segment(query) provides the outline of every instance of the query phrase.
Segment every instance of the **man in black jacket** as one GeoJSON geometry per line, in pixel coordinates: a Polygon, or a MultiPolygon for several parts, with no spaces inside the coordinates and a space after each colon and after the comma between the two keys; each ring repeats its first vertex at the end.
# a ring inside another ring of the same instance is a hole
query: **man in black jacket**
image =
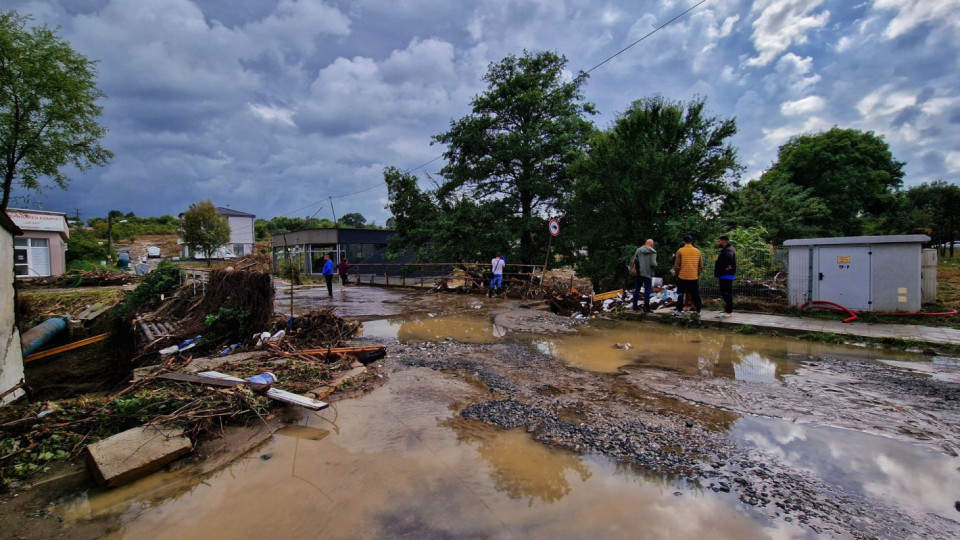
{"type": "Polygon", "coordinates": [[[728,317],[732,316],[733,306],[733,284],[736,272],[736,253],[727,236],[720,236],[718,240],[719,254],[715,263],[714,276],[718,279],[721,297],[724,303],[723,312],[719,315],[722,317],[728,317]]]}

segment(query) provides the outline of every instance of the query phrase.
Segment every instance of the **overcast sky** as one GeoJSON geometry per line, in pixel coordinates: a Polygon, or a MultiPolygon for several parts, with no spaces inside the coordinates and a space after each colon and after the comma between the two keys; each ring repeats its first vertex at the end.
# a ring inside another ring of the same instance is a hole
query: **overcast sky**
{"type": "MultiPolygon", "coordinates": [[[[74,48],[99,63],[99,85],[106,94],[102,123],[110,130],[104,144],[117,155],[108,166],[75,175],[68,191],[52,188],[11,205],[102,217],[112,208],[142,216],[175,215],[202,198],[265,218],[281,215],[331,217],[329,195],[337,213],[358,212],[382,225],[388,216],[382,172],[385,165],[411,169],[440,156],[442,149],[429,141],[470,110],[470,99],[484,89],[481,79],[490,63],[527,50],[552,50],[568,56],[570,71],[587,70],[690,7],[699,0],[658,0],[604,3],[593,0],[341,0],[0,0],[0,7],[32,15],[36,22],[58,27],[74,48]]],[[[689,14],[592,72],[583,92],[601,111],[592,121],[604,128],[634,100],[659,93],[677,101],[703,95],[712,114],[736,118],[739,132],[733,141],[751,179],[775,161],[777,148],[793,135],[838,127],[871,130],[885,137],[897,159],[906,162],[906,186],[937,179],[957,182],[960,163],[960,0],[707,0],[689,14]]],[[[435,174],[443,164],[439,159],[416,172],[435,174]]]]}

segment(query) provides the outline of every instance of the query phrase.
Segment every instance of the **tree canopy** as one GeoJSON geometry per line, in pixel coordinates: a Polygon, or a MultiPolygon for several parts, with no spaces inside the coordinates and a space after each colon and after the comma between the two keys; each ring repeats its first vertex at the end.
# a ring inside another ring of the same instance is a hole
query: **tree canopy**
{"type": "MultiPolygon", "coordinates": [[[[896,192],[902,184],[904,163],[895,160],[886,142],[872,132],[834,127],[824,132],[794,136],[778,150],[778,159],[764,175],[762,188],[769,193],[776,192],[781,196],[792,195],[794,207],[801,202],[806,203],[806,214],[801,220],[791,216],[791,227],[808,235],[829,237],[836,236],[850,236],[862,234],[866,217],[879,215],[892,209],[896,203],[896,192]],[[814,206],[822,206],[823,212],[815,215],[809,212],[814,206]],[[782,188],[786,184],[791,184],[801,189],[782,188]]],[[[751,211],[749,205],[741,204],[729,207],[731,211],[747,218],[751,211]]],[[[771,224],[762,223],[769,230],[775,229],[771,224]]]]}
{"type": "Polygon", "coordinates": [[[670,101],[660,96],[637,100],[619,116],[611,128],[595,134],[584,157],[572,165],[570,173],[574,180],[571,192],[563,204],[569,233],[579,245],[587,247],[588,255],[577,263],[581,273],[591,278],[596,287],[604,287],[626,277],[625,264],[637,246],[650,237],[669,251],[679,246],[681,238],[688,233],[702,241],[709,228],[709,219],[715,216],[719,198],[729,192],[729,181],[735,179],[741,171],[734,148],[727,141],[737,130],[735,121],[705,114],[705,99],[695,99],[688,103],[670,101]]]}
{"type": "Polygon", "coordinates": [[[367,220],[362,214],[358,213],[347,213],[340,218],[340,223],[347,227],[362,228],[367,224],[367,220]]]}
{"type": "MultiPolygon", "coordinates": [[[[451,123],[449,130],[436,136],[434,141],[448,145],[444,155],[448,164],[439,172],[445,180],[436,190],[436,200],[444,202],[443,209],[498,218],[496,226],[507,228],[518,240],[521,261],[539,257],[547,241],[546,216],[555,210],[557,201],[565,194],[571,184],[565,168],[577,158],[593,128],[583,115],[594,112],[592,106],[583,102],[581,88],[587,79],[584,73],[569,81],[565,77],[566,57],[550,52],[525,52],[522,57],[510,56],[490,65],[485,78],[487,89],[472,100],[472,113],[451,123]]],[[[512,245],[487,245],[486,251],[511,251],[512,245]]]]}
{"type": "Polygon", "coordinates": [[[938,180],[931,183],[925,183],[910,189],[906,192],[905,197],[909,202],[909,207],[915,208],[918,212],[917,218],[920,224],[931,237],[934,244],[940,247],[940,253],[945,254],[948,250],[951,257],[955,254],[953,244],[960,234],[960,187],[942,180],[938,180]]]}
{"type": "Polygon", "coordinates": [[[50,178],[60,188],[66,189],[70,180],[61,169],[71,164],[81,171],[106,164],[113,154],[99,143],[108,131],[97,122],[102,113],[97,101],[106,95],[97,88],[95,63],[73,49],[52,30],[43,25],[27,29],[28,18],[10,10],[0,14],[0,148],[3,179],[0,212],[7,208],[15,181],[25,190],[42,191],[41,178],[50,178]]]}
{"type": "Polygon", "coordinates": [[[184,243],[195,253],[200,252],[204,253],[207,259],[207,264],[210,265],[212,254],[230,241],[230,227],[227,219],[218,212],[215,205],[209,200],[204,200],[190,205],[189,209],[183,214],[183,227],[182,238],[184,243]]]}

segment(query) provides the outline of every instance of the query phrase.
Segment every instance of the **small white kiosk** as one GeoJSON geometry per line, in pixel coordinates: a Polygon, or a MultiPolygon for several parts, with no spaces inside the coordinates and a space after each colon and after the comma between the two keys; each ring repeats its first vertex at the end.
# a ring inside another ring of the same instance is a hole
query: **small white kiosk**
{"type": "Polygon", "coordinates": [[[856,311],[896,312],[918,312],[924,299],[922,293],[922,246],[931,239],[925,235],[893,235],[803,239],[788,240],[784,244],[789,250],[789,271],[788,292],[791,305],[800,306],[811,300],[831,301],[856,311]]]}

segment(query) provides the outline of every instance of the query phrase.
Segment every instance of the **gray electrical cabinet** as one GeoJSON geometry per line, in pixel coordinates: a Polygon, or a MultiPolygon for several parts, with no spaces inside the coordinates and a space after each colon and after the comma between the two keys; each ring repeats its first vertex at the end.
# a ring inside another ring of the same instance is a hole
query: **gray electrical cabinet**
{"type": "Polygon", "coordinates": [[[884,312],[912,312],[920,310],[922,301],[922,246],[931,239],[925,235],[891,235],[787,240],[784,244],[789,249],[788,292],[791,305],[801,306],[811,300],[831,301],[853,310],[884,312]]]}

